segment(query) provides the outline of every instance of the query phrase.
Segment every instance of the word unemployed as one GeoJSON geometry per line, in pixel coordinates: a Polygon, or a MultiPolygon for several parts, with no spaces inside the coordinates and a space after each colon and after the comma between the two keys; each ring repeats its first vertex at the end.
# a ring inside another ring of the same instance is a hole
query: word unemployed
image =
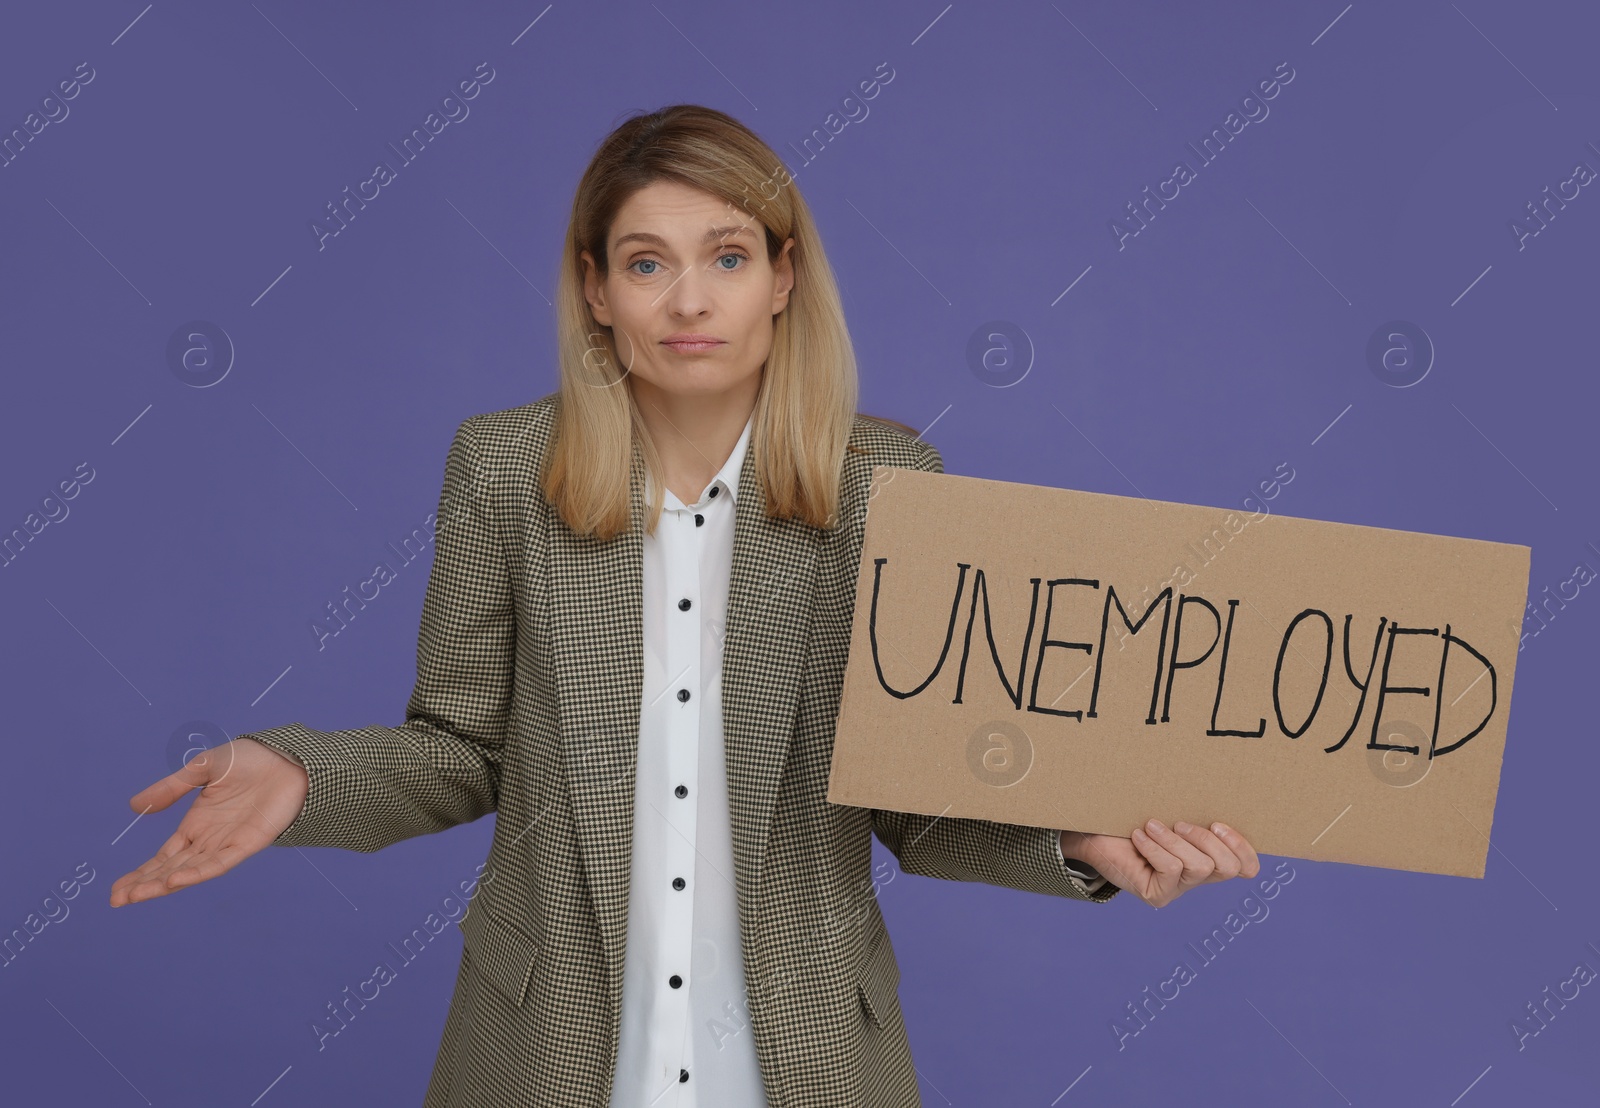
{"type": "MultiPolygon", "coordinates": [[[[1267,723],[1263,716],[1254,730],[1217,728],[1239,599],[1228,599],[1226,624],[1215,606],[1205,598],[1163,589],[1135,623],[1112,585],[1107,584],[1097,643],[1068,641],[1049,637],[1055,590],[1059,587],[1101,588],[1098,579],[1031,577],[1032,597],[1015,686],[1010,680],[996,644],[986,575],[980,567],[973,575],[970,604],[953,702],[961,704],[980,591],[983,597],[984,627],[990,656],[1013,707],[1023,709],[1023,688],[1037,620],[1041,583],[1045,587],[1046,603],[1026,710],[1075,719],[1096,718],[1111,610],[1114,604],[1130,636],[1138,636],[1159,606],[1163,615],[1147,724],[1170,723],[1174,679],[1179,671],[1200,666],[1221,643],[1208,736],[1262,737],[1267,723]],[[1095,674],[1087,710],[1059,710],[1037,704],[1043,657],[1051,647],[1096,654],[1095,674]],[[1180,646],[1186,626],[1185,613],[1192,606],[1203,608],[1213,617],[1212,639],[1197,656],[1180,659],[1180,646]],[[1172,649],[1166,650],[1170,627],[1172,649]]],[[[1344,746],[1356,729],[1370,692],[1375,696],[1368,749],[1399,750],[1418,755],[1419,747],[1379,742],[1380,717],[1389,694],[1429,695],[1429,688],[1389,684],[1390,665],[1398,636],[1434,636],[1439,637],[1438,688],[1442,694],[1452,643],[1475,656],[1490,677],[1491,704],[1487,714],[1469,733],[1442,747],[1438,743],[1442,696],[1436,697],[1435,717],[1428,755],[1430,759],[1457,749],[1485,728],[1498,703],[1496,670],[1492,663],[1469,643],[1452,633],[1448,623],[1442,628],[1405,627],[1380,616],[1364,678],[1357,675],[1351,663],[1351,614],[1345,614],[1343,636],[1344,670],[1351,685],[1361,693],[1345,735],[1324,751],[1330,754],[1344,746]]],[[[1309,606],[1296,615],[1283,633],[1273,674],[1272,697],[1278,728],[1293,740],[1305,733],[1321,707],[1331,673],[1335,634],[1333,619],[1325,612],[1309,606]],[[1308,714],[1298,727],[1291,728],[1285,719],[1280,688],[1285,655],[1303,621],[1321,621],[1326,642],[1319,687],[1308,714]]],[[[904,691],[891,687],[883,674],[878,641],[878,612],[884,557],[875,558],[869,629],[874,668],[881,689],[900,700],[915,697],[929,687],[945,665],[957,625],[970,564],[957,562],[958,575],[941,652],[932,672],[917,687],[904,691]]]]}

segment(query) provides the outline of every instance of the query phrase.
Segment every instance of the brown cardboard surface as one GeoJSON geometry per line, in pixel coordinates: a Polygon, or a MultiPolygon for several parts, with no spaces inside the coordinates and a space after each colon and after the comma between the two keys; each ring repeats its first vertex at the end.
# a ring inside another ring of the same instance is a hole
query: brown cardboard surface
{"type": "Polygon", "coordinates": [[[1262,853],[1464,876],[1483,877],[1529,579],[1530,549],[1525,546],[878,466],[866,523],[854,621],[827,798],[842,804],[1126,836],[1147,818],[1233,825],[1262,853]]]}

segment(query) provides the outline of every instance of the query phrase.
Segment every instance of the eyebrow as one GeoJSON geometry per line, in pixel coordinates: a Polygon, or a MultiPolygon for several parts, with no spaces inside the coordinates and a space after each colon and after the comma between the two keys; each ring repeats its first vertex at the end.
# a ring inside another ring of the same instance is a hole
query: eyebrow
{"type": "MultiPolygon", "coordinates": [[[[701,239],[702,243],[709,243],[735,237],[756,238],[754,231],[748,225],[732,225],[710,228],[701,239]]],[[[662,237],[648,232],[633,232],[619,237],[613,244],[613,249],[620,249],[623,244],[633,241],[644,242],[665,248],[668,244],[662,237]]]]}

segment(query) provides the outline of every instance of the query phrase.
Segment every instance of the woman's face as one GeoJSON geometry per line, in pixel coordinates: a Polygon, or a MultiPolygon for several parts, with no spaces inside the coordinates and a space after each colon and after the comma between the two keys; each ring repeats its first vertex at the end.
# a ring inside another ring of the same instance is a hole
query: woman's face
{"type": "Polygon", "coordinates": [[[788,255],[794,239],[786,241],[775,265],[767,260],[764,227],[758,220],[715,196],[675,182],[656,182],[634,193],[616,214],[607,244],[610,273],[601,281],[591,252],[584,250],[585,294],[597,321],[611,328],[624,369],[633,376],[632,385],[679,397],[704,396],[748,389],[751,398],[771,348],[774,316],[785,307],[794,280],[788,255]]]}

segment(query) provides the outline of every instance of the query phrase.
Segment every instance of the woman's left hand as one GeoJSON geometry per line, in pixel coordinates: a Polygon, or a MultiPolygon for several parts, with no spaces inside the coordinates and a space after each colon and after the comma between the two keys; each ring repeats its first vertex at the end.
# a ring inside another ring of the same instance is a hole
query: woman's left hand
{"type": "Polygon", "coordinates": [[[1118,887],[1134,893],[1155,908],[1163,907],[1193,887],[1241,876],[1252,879],[1261,871],[1257,852],[1239,832],[1219,823],[1209,829],[1178,821],[1172,830],[1153,818],[1143,828],[1134,828],[1131,837],[1062,831],[1062,853],[1068,858],[1087,862],[1118,887]]]}

